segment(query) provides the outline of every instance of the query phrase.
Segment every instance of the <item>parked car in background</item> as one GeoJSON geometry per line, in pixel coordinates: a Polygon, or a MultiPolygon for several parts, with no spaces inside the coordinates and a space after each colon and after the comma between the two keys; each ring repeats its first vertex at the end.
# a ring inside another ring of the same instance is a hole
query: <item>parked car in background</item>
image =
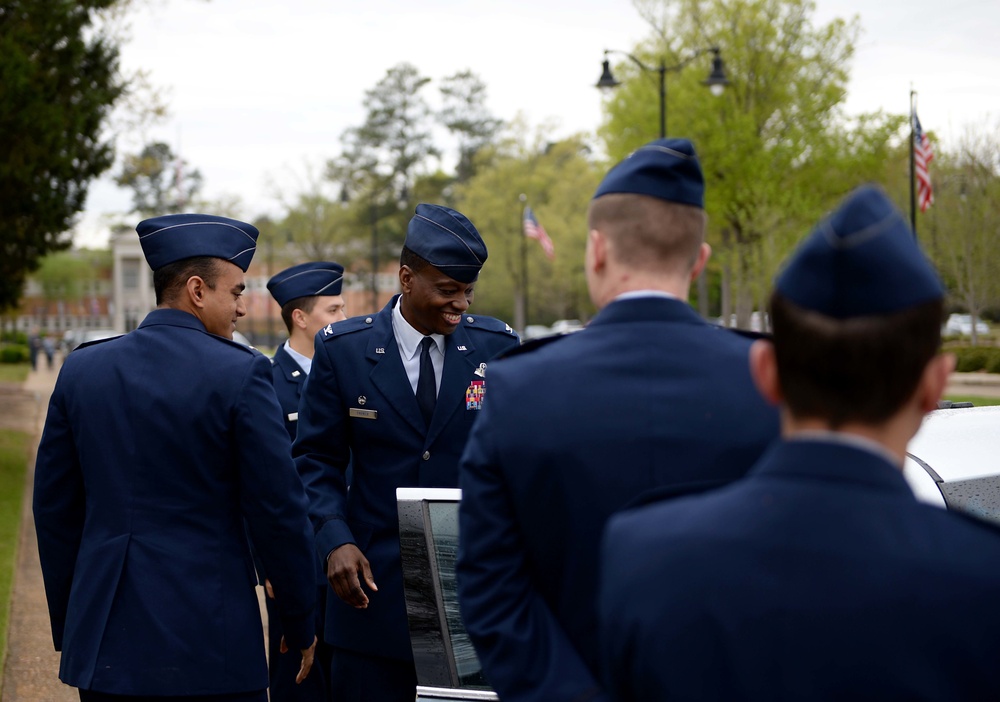
{"type": "MultiPolygon", "coordinates": [[[[971,314],[964,314],[952,313],[948,318],[942,330],[942,334],[946,336],[951,336],[958,335],[971,337],[973,332],[973,323],[971,314]]],[[[974,326],[977,336],[989,334],[990,330],[988,325],[982,319],[977,319],[974,326]]]]}
{"type": "MultiPolygon", "coordinates": [[[[459,489],[425,488],[398,488],[397,499],[405,596],[418,683],[417,700],[498,700],[483,675],[481,667],[460,617],[455,576],[455,559],[457,554],[459,489]]],[[[921,430],[910,444],[903,473],[918,499],[941,508],[966,512],[976,517],[1000,523],[1000,467],[996,458],[1000,453],[1000,406],[973,407],[961,402],[949,408],[935,411],[926,416],[921,430]]]]}

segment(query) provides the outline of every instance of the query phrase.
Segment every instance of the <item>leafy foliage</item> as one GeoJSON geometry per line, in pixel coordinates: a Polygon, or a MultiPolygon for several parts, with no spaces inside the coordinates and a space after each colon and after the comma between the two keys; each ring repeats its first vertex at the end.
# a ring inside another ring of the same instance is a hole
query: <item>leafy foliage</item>
{"type": "MultiPolygon", "coordinates": [[[[637,49],[637,56],[646,64],[657,65],[662,56],[668,66],[686,65],[686,69],[668,73],[668,126],[671,134],[688,137],[696,144],[706,176],[706,207],[710,216],[710,239],[716,254],[712,267],[721,274],[723,316],[728,319],[734,299],[738,321],[745,324],[752,309],[762,303],[778,267],[796,241],[841,197],[863,181],[884,179],[886,158],[900,139],[903,117],[875,114],[848,120],[841,110],[848,82],[848,67],[860,29],[858,20],[834,20],[820,27],[812,22],[816,4],[807,0],[637,0],[637,8],[652,26],[654,38],[637,49]],[[692,52],[712,46],[719,46],[731,84],[719,99],[700,84],[710,68],[708,55],[687,64],[692,52]]],[[[617,159],[658,134],[657,82],[629,62],[615,68],[623,84],[607,104],[608,117],[601,131],[611,156],[617,159]]]]}
{"type": "Polygon", "coordinates": [[[140,153],[125,156],[121,169],[114,179],[118,185],[132,190],[133,211],[143,218],[185,211],[200,192],[203,180],[200,172],[196,169],[192,170],[187,162],[175,156],[168,144],[161,142],[154,142],[146,145],[140,153]]]}
{"type": "Polygon", "coordinates": [[[101,133],[109,113],[127,86],[118,71],[118,45],[95,24],[102,12],[116,6],[116,0],[11,0],[0,5],[0,132],[5,136],[0,142],[0,309],[14,306],[21,295],[25,278],[47,252],[65,249],[71,244],[66,232],[84,206],[90,182],[112,165],[114,145],[101,133]]]}

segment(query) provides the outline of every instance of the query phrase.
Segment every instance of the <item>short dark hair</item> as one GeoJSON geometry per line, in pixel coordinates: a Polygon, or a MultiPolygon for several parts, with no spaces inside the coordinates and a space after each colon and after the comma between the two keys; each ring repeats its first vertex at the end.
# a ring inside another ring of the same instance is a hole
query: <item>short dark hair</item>
{"type": "Polygon", "coordinates": [[[315,306],[318,298],[311,295],[309,296],[302,296],[291,300],[281,307],[281,317],[290,335],[293,324],[292,315],[295,310],[299,309],[306,313],[311,313],[315,306]]]}
{"type": "Polygon", "coordinates": [[[430,263],[405,246],[401,249],[400,260],[400,266],[408,266],[414,273],[418,273],[425,268],[431,265],[430,263]]]}
{"type": "Polygon", "coordinates": [[[834,430],[849,422],[878,424],[892,417],[913,394],[927,365],[940,349],[943,300],[934,300],[891,314],[837,319],[800,307],[775,291],[770,299],[770,313],[779,381],[785,404],[794,417],[826,420],[834,430]]]}
{"type": "Polygon", "coordinates": [[[200,277],[210,289],[214,289],[220,273],[220,268],[218,264],[221,259],[208,256],[202,256],[183,259],[163,266],[153,272],[153,280],[156,304],[174,301],[180,291],[191,277],[196,276],[200,277]]]}
{"type": "Polygon", "coordinates": [[[701,245],[704,241],[707,219],[703,209],[690,205],[666,201],[653,197],[629,193],[615,193],[602,196],[592,201],[588,215],[589,229],[598,229],[607,235],[616,260],[631,267],[644,270],[665,268],[678,272],[688,272],[696,262],[701,245]]]}

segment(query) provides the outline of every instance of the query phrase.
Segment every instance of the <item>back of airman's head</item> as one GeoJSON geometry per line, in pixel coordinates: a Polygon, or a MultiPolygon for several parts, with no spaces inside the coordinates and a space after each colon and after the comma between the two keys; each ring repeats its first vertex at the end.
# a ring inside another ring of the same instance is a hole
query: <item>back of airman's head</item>
{"type": "Polygon", "coordinates": [[[590,204],[588,219],[589,229],[601,231],[607,236],[615,258],[621,263],[638,268],[654,269],[665,268],[678,272],[685,272],[693,266],[705,236],[706,218],[704,210],[704,179],[699,161],[691,142],[685,139],[658,139],[639,148],[609,171],[597,189],[590,204]]]}
{"type": "Polygon", "coordinates": [[[820,223],[799,246],[776,281],[770,305],[775,349],[782,392],[789,409],[795,416],[827,419],[835,426],[851,421],[875,424],[890,418],[914,392],[925,368],[939,350],[944,288],[901,214],[881,190],[867,185],[852,192],[834,213],[820,223]]]}

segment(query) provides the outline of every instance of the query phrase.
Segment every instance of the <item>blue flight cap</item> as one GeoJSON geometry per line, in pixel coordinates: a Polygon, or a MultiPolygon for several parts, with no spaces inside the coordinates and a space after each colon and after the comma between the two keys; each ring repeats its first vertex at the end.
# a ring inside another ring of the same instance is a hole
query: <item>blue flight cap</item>
{"type": "Polygon", "coordinates": [[[656,140],[639,148],[613,168],[604,178],[593,197],[595,199],[608,194],[639,194],[704,209],[704,177],[693,146],[688,139],[669,138],[656,140]]]}
{"type": "Polygon", "coordinates": [[[907,222],[881,189],[874,186],[864,186],[853,191],[831,215],[820,223],[800,245],[776,281],[776,291],[798,306],[837,319],[894,313],[944,296],[945,291],[936,272],[921,250],[907,222]]]}
{"type": "Polygon", "coordinates": [[[144,255],[151,269],[155,271],[168,264],[187,258],[205,256],[220,258],[231,262],[246,272],[254,254],[259,231],[253,225],[225,217],[201,214],[171,214],[145,220],[139,223],[136,228],[144,255]]]}
{"type": "Polygon", "coordinates": [[[409,223],[404,245],[446,275],[460,282],[470,283],[475,281],[488,255],[486,245],[472,222],[462,214],[445,206],[419,204],[409,223]]]}
{"type": "Polygon", "coordinates": [[[344,270],[343,266],[334,262],[306,262],[286,269],[271,277],[267,283],[267,288],[280,307],[295,299],[308,296],[335,296],[341,294],[344,270]]]}

